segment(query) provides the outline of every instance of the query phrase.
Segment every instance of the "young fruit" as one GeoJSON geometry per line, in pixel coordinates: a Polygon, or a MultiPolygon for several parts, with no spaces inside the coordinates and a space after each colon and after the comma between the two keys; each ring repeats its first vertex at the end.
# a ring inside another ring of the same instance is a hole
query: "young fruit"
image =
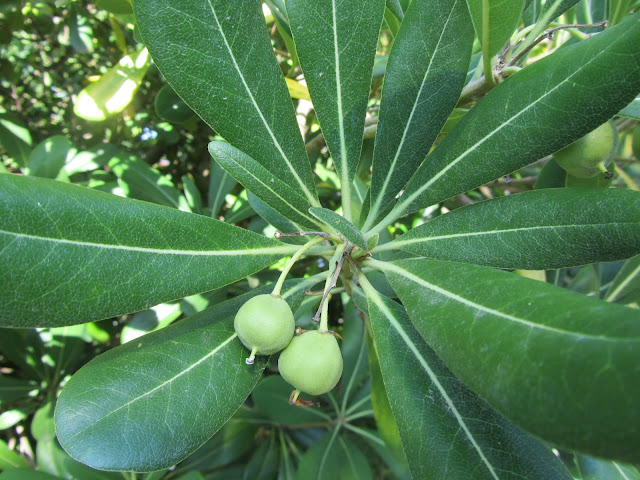
{"type": "Polygon", "coordinates": [[[583,178],[593,177],[599,174],[606,172],[606,168],[612,161],[618,147],[619,138],[617,130],[612,120],[607,122],[566,147],[554,153],[553,156],[557,163],[571,175],[583,178]]]}
{"type": "Polygon", "coordinates": [[[313,395],[320,395],[333,389],[341,377],[343,369],[343,359],[336,339],[331,332],[322,332],[313,330],[301,334],[293,338],[290,344],[280,354],[278,365],[282,377],[297,390],[313,395]]]}
{"type": "Polygon", "coordinates": [[[281,297],[268,294],[262,294],[254,297],[247,301],[238,311],[235,317],[234,324],[235,331],[243,344],[251,350],[251,356],[245,360],[247,364],[253,364],[256,354],[268,355],[278,352],[287,346],[293,337],[295,326],[294,316],[287,302],[281,297]]]}

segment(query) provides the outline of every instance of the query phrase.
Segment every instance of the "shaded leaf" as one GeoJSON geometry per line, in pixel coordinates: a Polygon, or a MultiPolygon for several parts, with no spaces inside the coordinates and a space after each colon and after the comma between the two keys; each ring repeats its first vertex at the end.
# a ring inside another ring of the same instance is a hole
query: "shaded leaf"
{"type": "Polygon", "coordinates": [[[640,471],[635,467],[631,465],[622,464],[618,462],[603,460],[583,455],[576,455],[576,461],[582,480],[640,480],[640,471]]]}
{"type": "Polygon", "coordinates": [[[224,0],[133,0],[133,5],[138,27],[159,69],[176,92],[201,118],[230,143],[256,160],[279,179],[291,185],[313,205],[318,205],[313,176],[296,120],[292,103],[279,65],[276,60],[264,20],[260,2],[251,1],[231,2],[224,0]]]}
{"type": "Polygon", "coordinates": [[[57,177],[67,160],[71,158],[75,153],[72,143],[65,136],[57,135],[46,139],[35,147],[29,156],[25,173],[28,175],[53,179],[57,177]]]}
{"type": "Polygon", "coordinates": [[[640,256],[636,256],[626,261],[624,265],[615,277],[605,296],[606,301],[624,303],[638,302],[640,299],[640,256]]]}
{"type": "Polygon", "coordinates": [[[6,326],[20,327],[74,324],[141,310],[157,304],[220,287],[258,271],[278,259],[295,251],[294,247],[209,218],[54,181],[0,174],[0,249],[4,249],[0,262],[0,280],[6,292],[0,298],[0,322],[6,326]]]}
{"type": "Polygon", "coordinates": [[[525,4],[524,0],[505,0],[497,1],[467,0],[467,4],[471,15],[476,33],[482,48],[483,55],[489,58],[498,53],[507,42],[519,24],[521,15],[525,4]]]}
{"type": "Polygon", "coordinates": [[[155,110],[159,117],[174,123],[181,123],[185,122],[194,116],[194,112],[189,107],[175,92],[169,85],[165,85],[157,92],[154,103],[155,110]]]}
{"type": "Polygon", "coordinates": [[[635,399],[640,393],[640,371],[637,367],[637,353],[640,346],[640,312],[506,272],[467,264],[424,259],[408,259],[389,264],[378,262],[404,303],[415,327],[456,376],[505,416],[524,429],[554,444],[594,455],[636,462],[640,457],[640,436],[636,427],[640,421],[640,409],[635,399]]]}

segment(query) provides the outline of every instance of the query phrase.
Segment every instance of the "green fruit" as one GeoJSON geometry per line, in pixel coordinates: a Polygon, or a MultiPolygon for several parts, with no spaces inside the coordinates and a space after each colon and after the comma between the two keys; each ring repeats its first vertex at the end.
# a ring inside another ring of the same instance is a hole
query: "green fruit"
{"type": "Polygon", "coordinates": [[[331,332],[320,332],[315,329],[296,336],[280,355],[278,365],[282,377],[297,390],[313,395],[320,395],[333,389],[341,377],[343,369],[343,359],[336,339],[331,332]]]}
{"type": "Polygon", "coordinates": [[[262,294],[254,297],[247,301],[238,311],[235,317],[234,324],[235,331],[243,344],[251,350],[251,356],[246,360],[246,364],[252,364],[256,354],[268,355],[278,352],[287,346],[293,337],[295,326],[294,316],[287,302],[281,297],[268,294],[262,294]]]}
{"type": "Polygon", "coordinates": [[[593,177],[599,174],[606,172],[606,168],[612,161],[618,147],[619,138],[617,130],[612,120],[607,122],[566,147],[554,153],[553,156],[557,163],[572,176],[584,178],[593,177]]]}

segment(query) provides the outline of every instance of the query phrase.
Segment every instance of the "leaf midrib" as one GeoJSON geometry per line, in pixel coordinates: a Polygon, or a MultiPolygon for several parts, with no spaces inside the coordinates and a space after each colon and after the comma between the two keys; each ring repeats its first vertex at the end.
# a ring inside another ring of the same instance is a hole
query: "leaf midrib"
{"type": "Polygon", "coordinates": [[[208,0],[211,10],[219,32],[231,59],[235,69],[252,103],[264,125],[278,151],[285,162],[288,168],[302,189],[305,195],[312,205],[319,205],[318,201],[311,193],[294,168],[274,134],[258,105],[249,87],[232,51],[218,18],[213,5],[212,0],[208,0]]]}
{"type": "Polygon", "coordinates": [[[594,227],[594,228],[615,226],[622,225],[640,225],[640,222],[610,222],[606,223],[578,224],[553,225],[541,226],[521,227],[506,229],[502,229],[460,233],[416,238],[403,240],[401,238],[388,244],[390,248],[395,248],[406,245],[437,240],[450,239],[462,237],[489,235],[505,233],[533,231],[538,230],[542,230],[575,229],[594,227]]]}
{"type": "Polygon", "coordinates": [[[288,246],[267,247],[239,250],[185,250],[139,247],[116,244],[108,244],[47,237],[11,232],[0,230],[0,235],[5,234],[13,237],[16,239],[20,238],[38,241],[72,245],[80,247],[97,248],[108,250],[122,250],[135,252],[150,253],[158,255],[211,256],[255,255],[259,254],[281,254],[285,255],[295,253],[298,247],[294,245],[288,246]]]}
{"type": "Polygon", "coordinates": [[[607,342],[629,342],[640,343],[640,337],[610,337],[597,335],[574,331],[564,330],[559,328],[537,323],[495,310],[467,299],[457,294],[445,289],[432,284],[403,268],[387,262],[376,262],[375,265],[384,271],[391,271],[408,279],[413,282],[469,307],[488,314],[493,315],[521,324],[532,329],[537,329],[549,331],[561,335],[575,337],[580,340],[585,339],[589,339],[607,342]]]}
{"type": "Polygon", "coordinates": [[[628,29],[605,48],[600,50],[574,72],[563,80],[557,85],[545,93],[536,100],[528,105],[517,113],[501,124],[454,159],[417,190],[405,199],[401,197],[394,210],[401,211],[408,206],[418,197],[449,170],[480,146],[508,125],[562,86],[572,78],[586,68],[603,54],[609,51],[617,43],[625,39],[631,29],[628,29]]]}
{"type": "MultiPolygon", "coordinates": [[[[421,96],[432,66],[434,59],[437,54],[443,37],[456,5],[459,0],[456,0],[443,27],[438,41],[430,59],[429,64],[424,76],[419,90],[412,107],[411,113],[403,131],[402,137],[395,154],[389,170],[389,175],[387,175],[380,191],[377,195],[376,201],[368,216],[373,222],[378,215],[384,195],[388,187],[392,172],[393,172],[401,151],[402,151],[407,134],[410,129],[415,112],[420,101],[421,96]]],[[[369,225],[365,224],[364,229],[368,229],[369,225]]]]}
{"type": "Polygon", "coordinates": [[[388,309],[375,289],[367,289],[368,294],[379,308],[383,311],[390,323],[405,343],[426,372],[455,417],[458,423],[493,477],[497,480],[500,480],[491,464],[484,454],[480,446],[467,426],[462,416],[458,411],[453,401],[449,396],[446,390],[430,367],[426,359],[423,357],[415,344],[404,330],[391,311],[388,309]]]}
{"type": "Polygon", "coordinates": [[[187,373],[215,354],[238,336],[235,332],[233,334],[206,355],[172,377],[166,380],[155,387],[123,404],[117,408],[98,418],[94,421],[77,432],[66,440],[67,442],[71,442],[77,437],[100,422],[124,408],[151,394],[176,380],[178,378],[187,373]]]}

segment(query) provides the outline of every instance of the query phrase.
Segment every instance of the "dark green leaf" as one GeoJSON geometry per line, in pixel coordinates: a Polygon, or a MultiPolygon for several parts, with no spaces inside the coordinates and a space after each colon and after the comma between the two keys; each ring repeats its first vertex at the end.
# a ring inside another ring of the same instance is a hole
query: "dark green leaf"
{"type": "Polygon", "coordinates": [[[464,0],[414,0],[407,12],[390,54],[384,82],[378,128],[375,143],[371,192],[371,208],[364,228],[368,229],[387,205],[405,185],[425,157],[456,103],[465,79],[473,41],[473,29],[467,8],[464,0]]]}
{"type": "Polygon", "coordinates": [[[271,173],[252,158],[225,142],[215,141],[209,144],[209,151],[213,158],[234,178],[252,193],[286,218],[303,226],[313,229],[320,225],[307,212],[310,207],[308,200],[294,190],[287,184],[271,173]]]}
{"type": "Polygon", "coordinates": [[[344,236],[348,241],[366,251],[367,251],[367,243],[360,230],[344,217],[333,211],[322,207],[312,207],[308,210],[313,216],[340,234],[344,236]]]}
{"type": "Polygon", "coordinates": [[[271,480],[275,479],[278,467],[279,453],[279,445],[276,444],[275,437],[276,433],[272,432],[269,436],[253,453],[246,466],[242,480],[271,480]]]}
{"type": "Polygon", "coordinates": [[[197,213],[201,213],[203,209],[202,198],[199,190],[195,182],[195,181],[191,175],[183,175],[181,178],[186,199],[189,207],[192,212],[197,213]]]}
{"type": "Polygon", "coordinates": [[[0,249],[4,249],[0,261],[0,280],[5,292],[0,298],[0,322],[6,326],[20,327],[74,324],[141,310],[159,303],[214,289],[242,278],[295,251],[294,247],[209,218],[54,181],[0,174],[0,249]]]}
{"type": "Polygon", "coordinates": [[[406,455],[414,478],[447,479],[451,478],[496,479],[571,479],[570,474],[548,447],[511,425],[449,372],[446,367],[411,324],[403,307],[390,299],[378,294],[365,279],[361,283],[368,295],[370,316],[384,381],[394,415],[397,420],[406,455]]]}
{"type": "Polygon", "coordinates": [[[389,264],[378,262],[404,303],[415,327],[456,376],[517,425],[554,444],[598,456],[633,461],[640,460],[640,407],[635,400],[640,394],[640,371],[637,367],[637,353],[640,346],[640,312],[506,272],[466,264],[424,259],[408,259],[389,264]]]}
{"type": "Polygon", "coordinates": [[[497,54],[507,42],[519,24],[521,15],[524,7],[524,0],[489,1],[475,0],[467,0],[467,4],[472,18],[476,33],[482,47],[483,56],[490,58],[497,54]]]}
{"type": "Polygon", "coordinates": [[[51,137],[43,141],[34,148],[29,157],[25,171],[26,174],[33,176],[55,179],[69,158],[75,154],[72,143],[63,135],[51,137]]]}
{"type": "Polygon", "coordinates": [[[190,211],[186,200],[180,193],[170,179],[164,176],[157,170],[133,155],[120,155],[109,161],[109,167],[117,177],[119,183],[127,197],[143,200],[183,210],[190,211]]]}
{"type": "Polygon", "coordinates": [[[43,472],[37,471],[31,469],[23,468],[19,468],[3,471],[5,472],[0,473],[0,480],[60,480],[60,477],[56,477],[43,472]]]}
{"type": "Polygon", "coordinates": [[[297,479],[302,480],[310,479],[319,480],[333,480],[337,479],[352,480],[372,480],[373,476],[366,458],[355,443],[346,441],[338,434],[339,428],[334,428],[312,446],[303,456],[297,474],[297,479]]]}
{"type": "Polygon", "coordinates": [[[156,113],[162,118],[171,122],[177,123],[181,123],[185,122],[194,116],[194,112],[189,107],[175,92],[169,85],[164,85],[157,93],[154,104],[156,113]]]}
{"type": "MultiPolygon", "coordinates": [[[[259,356],[251,367],[244,363],[248,352],[238,339],[233,327],[233,318],[238,308],[250,297],[258,293],[254,292],[217,305],[180,322],[109,351],[93,360],[77,372],[65,387],[58,401],[55,414],[57,435],[64,448],[75,458],[95,468],[143,471],[150,471],[168,467],[187,457],[215,433],[242,404],[259,379],[268,357],[259,356]],[[135,444],[137,448],[122,456],[122,445],[135,444]]],[[[286,299],[294,305],[300,301],[301,292],[286,299]]]]}
{"type": "Polygon", "coordinates": [[[27,397],[38,392],[39,388],[38,384],[32,380],[27,380],[15,378],[4,375],[0,377],[0,406],[1,406],[17,399],[27,397]]]}
{"type": "Polygon", "coordinates": [[[133,5],[138,27],[157,66],[180,97],[207,123],[230,143],[255,159],[274,175],[304,195],[312,205],[318,205],[313,176],[296,120],[291,100],[280,68],[276,61],[259,2],[253,1],[231,2],[224,0],[134,0],[133,5]]]}
{"type": "Polygon", "coordinates": [[[259,411],[263,413],[272,420],[283,425],[296,425],[312,423],[325,422],[329,423],[331,419],[327,414],[317,408],[300,408],[289,404],[289,396],[292,390],[291,386],[283,380],[281,376],[277,375],[272,375],[263,379],[252,392],[252,397],[254,404],[259,411]]]}
{"type": "Polygon", "coordinates": [[[350,185],[356,171],[361,150],[365,118],[371,83],[376,48],[386,0],[363,0],[352,2],[329,0],[314,0],[312,9],[306,0],[288,0],[286,6],[297,53],[322,131],[340,179],[343,205],[346,218],[352,220],[350,204],[350,185]]]}
{"type": "Polygon", "coordinates": [[[543,189],[489,200],[458,209],[435,218],[401,236],[396,240],[378,249],[382,250],[396,248],[421,256],[493,266],[498,268],[544,270],[623,259],[640,253],[640,193],[621,189],[594,190],[576,189],[543,189]]]}
{"type": "Polygon", "coordinates": [[[231,191],[236,184],[236,181],[212,158],[208,196],[208,203],[211,214],[212,217],[217,218],[221,208],[224,204],[226,195],[231,191]]]}
{"type": "Polygon", "coordinates": [[[381,230],[385,224],[403,214],[438,202],[514,171],[571,143],[601,124],[616,113],[640,92],[640,51],[636,48],[640,41],[640,12],[624,22],[586,40],[558,50],[553,54],[523,69],[500,84],[473,107],[432,153],[412,178],[394,210],[373,232],[381,230]],[[608,82],[602,82],[602,72],[617,72],[607,76],[608,82]]]}

